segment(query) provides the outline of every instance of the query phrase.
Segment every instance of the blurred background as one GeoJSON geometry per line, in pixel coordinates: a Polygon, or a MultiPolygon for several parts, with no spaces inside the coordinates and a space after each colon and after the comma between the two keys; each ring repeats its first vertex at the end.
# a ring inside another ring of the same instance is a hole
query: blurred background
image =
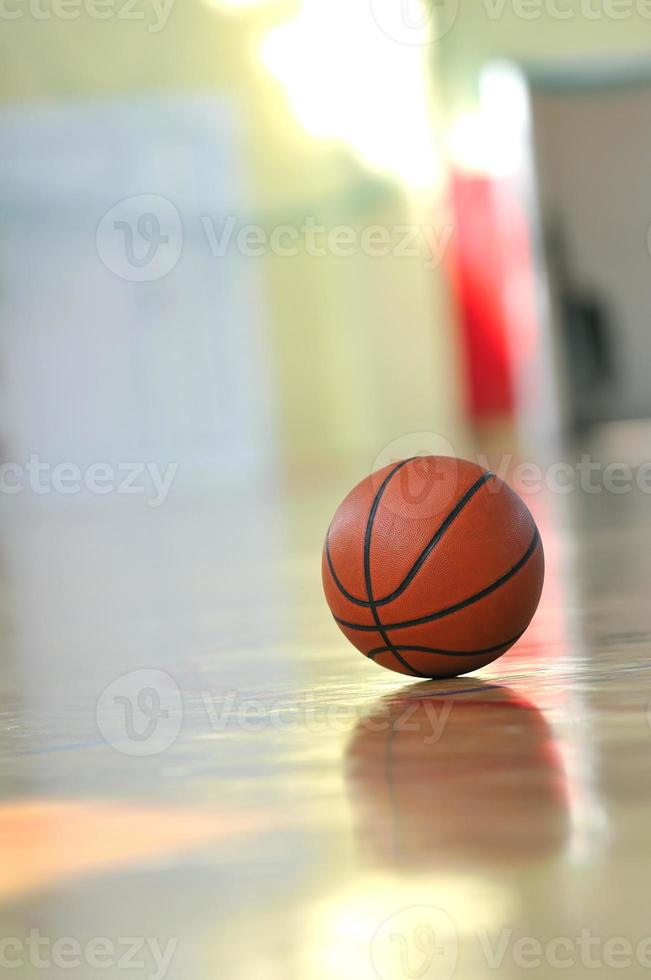
{"type": "Polygon", "coordinates": [[[486,0],[480,2],[265,0],[136,0],[8,0],[1,20],[3,73],[1,117],[3,443],[6,460],[38,455],[48,461],[175,460],[181,481],[252,477],[278,466],[306,479],[316,463],[367,471],[381,448],[408,433],[437,432],[462,453],[480,436],[506,432],[537,454],[582,427],[649,415],[646,316],[648,253],[645,190],[649,68],[645,53],[650,14],[642,0],[486,0]]]}
{"type": "MultiPolygon", "coordinates": [[[[437,804],[422,792],[419,765],[442,780],[443,807],[433,831],[472,864],[442,868],[422,840],[409,861],[432,871],[416,895],[409,880],[356,878],[352,823],[365,850],[386,869],[390,849],[363,756],[385,750],[361,736],[349,749],[349,791],[344,787],[342,731],[225,731],[205,711],[205,695],[280,699],[291,709],[313,701],[364,707],[395,689],[397,675],[373,672],[337,633],[321,596],[319,554],[327,522],[346,491],[378,465],[421,452],[476,454],[545,466],[591,453],[636,466],[648,458],[651,275],[651,3],[647,0],[1,0],[0,5],[0,672],[0,854],[5,872],[5,936],[46,922],[52,935],[176,935],[182,939],[171,976],[287,977],[365,977],[354,929],[442,891],[460,926],[496,921],[548,930],[573,928],[588,901],[597,923],[608,920],[599,895],[642,892],[641,829],[611,861],[600,784],[611,806],[644,804],[647,785],[629,752],[633,803],[615,751],[597,756],[589,721],[611,696],[571,685],[602,641],[619,650],[647,635],[646,604],[629,599],[648,573],[647,497],[536,495],[527,498],[543,532],[549,572],[541,613],[509,662],[527,695],[492,686],[472,712],[492,735],[478,744],[468,723],[453,729],[439,760],[419,760],[402,790],[409,836],[437,804]],[[474,753],[501,772],[509,718],[523,736],[515,770],[505,769],[506,835],[489,785],[445,783],[474,753]],[[506,877],[511,825],[538,812],[538,844],[518,836],[517,862],[539,861],[536,874],[506,877]],[[623,594],[613,596],[603,568],[620,568],[623,594]],[[531,673],[542,663],[565,680],[536,683],[531,673]],[[517,766],[533,775],[534,794],[523,801],[517,766]],[[587,616],[584,602],[596,594],[600,609],[587,616]]],[[[393,702],[374,708],[391,718],[393,702]]]]}

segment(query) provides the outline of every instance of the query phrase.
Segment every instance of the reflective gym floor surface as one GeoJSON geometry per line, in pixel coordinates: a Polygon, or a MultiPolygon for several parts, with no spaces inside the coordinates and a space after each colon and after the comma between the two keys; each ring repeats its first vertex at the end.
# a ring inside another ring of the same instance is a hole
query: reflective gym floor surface
{"type": "Polygon", "coordinates": [[[541,608],[529,632],[505,658],[464,680],[413,683],[368,662],[338,633],[321,595],[320,546],[329,519],[351,479],[324,483],[313,478],[290,496],[280,481],[266,495],[176,492],[158,509],[133,496],[114,501],[11,498],[2,502],[6,517],[2,553],[2,805],[0,811],[1,966],[21,976],[284,980],[522,977],[646,976],[651,966],[649,895],[651,772],[651,497],[645,492],[540,494],[528,500],[542,530],[548,572],[541,608]]]}

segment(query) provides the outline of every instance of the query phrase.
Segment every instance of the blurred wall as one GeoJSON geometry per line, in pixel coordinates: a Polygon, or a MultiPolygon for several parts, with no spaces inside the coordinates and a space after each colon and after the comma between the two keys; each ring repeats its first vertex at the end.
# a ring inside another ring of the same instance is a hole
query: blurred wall
{"type": "MultiPolygon", "coordinates": [[[[649,174],[651,170],[651,84],[641,84],[613,89],[562,90],[555,93],[534,91],[532,109],[537,138],[542,214],[556,254],[549,257],[552,271],[562,262],[563,289],[585,305],[603,311],[603,359],[612,360],[612,375],[599,384],[586,385],[585,392],[569,378],[569,384],[581,402],[580,415],[592,421],[651,417],[651,396],[648,367],[651,362],[651,338],[648,325],[651,302],[649,236],[651,205],[649,198],[649,174]],[[554,234],[562,238],[554,245],[554,234]]],[[[560,338],[568,346],[569,323],[560,338]]]]}
{"type": "Polygon", "coordinates": [[[651,6],[644,0],[477,0],[473,3],[445,0],[438,12],[439,28],[438,59],[441,82],[446,92],[446,103],[452,116],[475,108],[478,94],[478,81],[481,68],[491,59],[511,59],[528,63],[560,61],[580,57],[624,57],[630,54],[644,54],[651,50],[651,6]]]}
{"type": "MultiPolygon", "coordinates": [[[[166,151],[158,171],[152,160],[136,169],[138,180],[107,180],[104,164],[93,175],[72,163],[64,199],[54,200],[62,189],[50,186],[49,211],[67,210],[79,182],[86,244],[114,195],[161,194],[183,210],[184,192],[192,188],[194,221],[206,208],[218,233],[230,218],[239,225],[254,224],[269,234],[281,224],[299,225],[307,216],[330,227],[345,225],[359,237],[370,226],[381,225],[398,242],[397,226],[428,224],[444,236],[446,217],[437,194],[415,195],[396,177],[371,168],[342,140],[309,134],[294,111],[286,89],[262,61],[260,45],[275,26],[292,20],[302,7],[295,1],[237,10],[186,0],[164,6],[137,5],[130,16],[91,17],[88,5],[67,9],[70,16],[35,17],[26,7],[21,16],[0,22],[0,54],[4,68],[0,97],[12,114],[34,103],[85,108],[89,155],[111,152],[108,166],[133,173],[138,140],[127,120],[151,104],[166,151]],[[204,171],[196,178],[196,163],[172,175],[174,146],[188,160],[182,104],[215,103],[231,121],[216,141],[235,141],[229,178],[218,172],[221,150],[210,159],[216,170],[213,184],[204,171]],[[93,132],[93,116],[103,120],[108,107],[112,122],[105,139],[93,132]],[[120,136],[120,105],[130,132],[128,151],[120,136]],[[223,195],[235,178],[239,191],[230,202],[223,195]]],[[[257,368],[230,377],[260,415],[253,428],[274,456],[300,465],[321,458],[361,459],[368,466],[385,444],[411,431],[440,431],[457,447],[464,439],[459,358],[439,258],[433,263],[421,235],[419,248],[406,258],[393,253],[379,259],[359,250],[349,256],[307,254],[303,244],[291,259],[278,254],[238,255],[234,275],[242,285],[242,307],[221,303],[219,257],[200,255],[174,312],[166,295],[176,287],[178,270],[170,272],[163,283],[140,285],[104,280],[117,302],[102,301],[105,337],[127,291],[137,296],[123,329],[135,331],[144,303],[147,328],[139,337],[139,365],[166,362],[166,371],[154,373],[145,408],[180,433],[164,450],[179,455],[186,431],[201,422],[202,399],[185,398],[175,378],[186,360],[190,389],[195,368],[187,349],[197,349],[199,361],[214,357],[205,330],[230,330],[243,337],[236,318],[244,317],[257,368]],[[165,309],[166,337],[156,334],[156,320],[165,309]]],[[[94,358],[83,363],[83,353],[70,330],[60,341],[77,349],[78,371],[67,374],[68,420],[86,411],[86,429],[94,432],[83,371],[102,371],[94,358]]],[[[73,298],[62,317],[76,319],[81,331],[92,314],[92,297],[79,304],[73,298]]],[[[210,411],[220,413],[241,410],[217,386],[210,411]]],[[[120,384],[128,388],[140,367],[124,355],[120,384]]],[[[39,154],[58,139],[56,127],[46,130],[34,119],[40,138],[39,154]]],[[[228,451],[228,440],[253,438],[238,426],[216,448],[228,451]]],[[[29,371],[30,351],[23,349],[20,370],[29,371]]],[[[33,235],[39,236],[39,211],[32,215],[33,235]]],[[[124,344],[118,332],[106,343],[124,344]]],[[[383,105],[373,107],[382,126],[383,105]]],[[[206,427],[208,441],[220,426],[206,427]]],[[[17,359],[7,350],[8,363],[15,368],[17,359]]],[[[26,431],[25,444],[39,439],[26,431]]],[[[327,99],[327,77],[319,97],[327,99]]],[[[65,410],[56,423],[66,427],[65,410]]],[[[194,262],[185,249],[182,263],[194,262]]],[[[359,51],[362,77],[365,52],[359,51]]],[[[22,314],[13,307],[14,324],[22,314]]]]}

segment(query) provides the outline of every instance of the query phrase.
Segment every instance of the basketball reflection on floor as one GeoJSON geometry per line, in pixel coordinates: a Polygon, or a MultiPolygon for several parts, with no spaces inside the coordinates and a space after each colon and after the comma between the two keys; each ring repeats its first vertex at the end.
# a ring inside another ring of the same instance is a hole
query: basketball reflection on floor
{"type": "Polygon", "coordinates": [[[565,776],[553,735],[541,712],[530,701],[506,687],[489,685],[472,678],[448,682],[428,682],[410,686],[379,701],[356,727],[346,752],[346,776],[353,808],[360,855],[365,866],[417,871],[448,863],[506,862],[550,856],[562,848],[568,837],[569,820],[565,776]]]}

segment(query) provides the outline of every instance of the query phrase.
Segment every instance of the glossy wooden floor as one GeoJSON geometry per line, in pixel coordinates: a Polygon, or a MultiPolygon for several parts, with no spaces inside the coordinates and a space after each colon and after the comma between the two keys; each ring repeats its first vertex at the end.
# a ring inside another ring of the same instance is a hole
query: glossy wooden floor
{"type": "Polygon", "coordinates": [[[249,493],[174,496],[157,511],[134,499],[115,502],[11,501],[3,538],[2,803],[0,810],[1,938],[17,940],[0,948],[9,965],[22,957],[21,976],[150,977],[189,980],[340,980],[548,976],[646,976],[651,962],[649,895],[651,776],[651,498],[645,494],[541,497],[532,502],[544,539],[549,567],[542,606],[532,628],[512,653],[480,673],[458,681],[411,683],[364,660],[338,633],[321,598],[319,552],[324,528],[346,485],[334,483],[288,496],[279,485],[264,501],[249,493]],[[26,943],[32,929],[44,941],[37,953],[26,943]]]}

